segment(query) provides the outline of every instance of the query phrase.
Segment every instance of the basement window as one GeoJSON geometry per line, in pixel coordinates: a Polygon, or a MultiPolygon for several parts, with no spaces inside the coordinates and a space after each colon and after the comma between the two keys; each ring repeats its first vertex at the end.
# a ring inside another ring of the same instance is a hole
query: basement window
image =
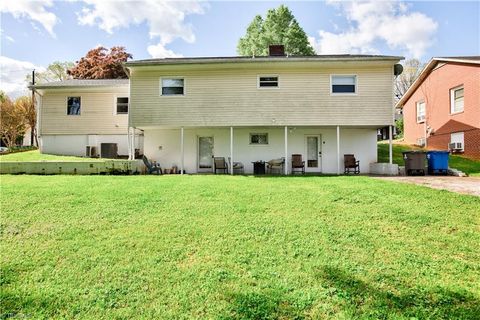
{"type": "Polygon", "coordinates": [[[116,114],[128,114],[129,104],[129,98],[127,97],[117,97],[116,100],[116,114]]]}
{"type": "Polygon", "coordinates": [[[161,80],[161,94],[164,95],[184,95],[184,79],[182,78],[164,78],[162,79],[161,80]]]}
{"type": "Polygon", "coordinates": [[[67,115],[80,115],[81,109],[81,97],[67,97],[67,115]]]}
{"type": "Polygon", "coordinates": [[[259,76],[259,85],[258,83],[259,88],[278,88],[279,86],[279,80],[278,76],[259,76]]]}
{"type": "Polygon", "coordinates": [[[331,93],[334,94],[355,94],[356,92],[357,79],[356,75],[332,75],[331,78],[331,93]]]}

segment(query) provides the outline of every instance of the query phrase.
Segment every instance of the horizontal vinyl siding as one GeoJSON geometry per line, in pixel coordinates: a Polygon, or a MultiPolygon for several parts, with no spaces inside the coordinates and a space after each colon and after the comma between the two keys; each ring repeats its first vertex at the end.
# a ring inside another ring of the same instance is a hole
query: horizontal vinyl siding
{"type": "Polygon", "coordinates": [[[137,127],[180,125],[187,126],[303,125],[384,125],[391,124],[393,119],[392,84],[392,66],[387,67],[336,69],[299,69],[271,70],[258,69],[187,71],[145,71],[133,70],[131,77],[131,102],[134,107],[132,115],[132,124],[137,127]],[[357,95],[351,96],[330,95],[330,74],[357,74],[357,95]],[[160,96],[159,78],[170,76],[185,76],[185,96],[160,96]],[[279,75],[280,89],[257,89],[258,75],[270,75],[279,75]]]}
{"type": "Polygon", "coordinates": [[[82,91],[60,92],[46,92],[42,98],[41,115],[41,134],[127,134],[128,115],[118,115],[114,114],[115,96],[128,96],[129,92],[128,88],[122,88],[120,89],[112,89],[108,92],[86,92],[82,91]],[[67,109],[66,100],[68,96],[81,96],[81,116],[66,115],[67,109]]]}

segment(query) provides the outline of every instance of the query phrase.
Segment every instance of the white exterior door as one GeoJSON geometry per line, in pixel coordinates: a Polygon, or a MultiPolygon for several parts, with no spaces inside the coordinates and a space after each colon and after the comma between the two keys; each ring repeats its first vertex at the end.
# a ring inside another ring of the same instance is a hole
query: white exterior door
{"type": "Polygon", "coordinates": [[[213,151],[214,141],[213,137],[200,137],[199,135],[198,140],[198,162],[197,160],[198,166],[198,172],[213,172],[213,151]]]}
{"type": "Polygon", "coordinates": [[[321,135],[305,135],[305,151],[304,155],[305,163],[305,172],[321,172],[321,135]]]}

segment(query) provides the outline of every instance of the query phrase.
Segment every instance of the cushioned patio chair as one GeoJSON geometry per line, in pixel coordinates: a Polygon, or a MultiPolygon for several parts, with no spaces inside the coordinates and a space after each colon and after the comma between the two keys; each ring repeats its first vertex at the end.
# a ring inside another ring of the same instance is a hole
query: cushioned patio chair
{"type": "Polygon", "coordinates": [[[294,174],[296,172],[301,172],[303,175],[305,172],[305,161],[302,160],[302,155],[300,154],[292,154],[292,174],[294,174]]]}
{"type": "Polygon", "coordinates": [[[344,157],[344,169],[345,167],[344,173],[346,174],[352,172],[352,169],[354,174],[358,174],[360,173],[359,162],[361,161],[356,160],[354,155],[352,154],[345,154],[344,157]]]}
{"type": "Polygon", "coordinates": [[[228,173],[228,166],[226,162],[224,157],[213,157],[214,159],[214,172],[216,175],[218,170],[223,171],[223,173],[228,173]]]}
{"type": "Polygon", "coordinates": [[[231,162],[231,157],[228,157],[228,161],[230,169],[231,171],[232,169],[234,174],[236,173],[243,174],[244,172],[244,167],[243,163],[239,162],[233,162],[233,168],[231,162]]]}
{"type": "Polygon", "coordinates": [[[156,164],[152,164],[144,154],[142,158],[142,159],[147,169],[147,173],[150,174],[154,173],[159,174],[163,174],[162,170],[159,164],[155,163],[156,164]]]}
{"type": "Polygon", "coordinates": [[[280,158],[278,159],[273,159],[267,162],[267,173],[271,174],[276,173],[282,174],[284,172],[285,158],[280,158]]]}

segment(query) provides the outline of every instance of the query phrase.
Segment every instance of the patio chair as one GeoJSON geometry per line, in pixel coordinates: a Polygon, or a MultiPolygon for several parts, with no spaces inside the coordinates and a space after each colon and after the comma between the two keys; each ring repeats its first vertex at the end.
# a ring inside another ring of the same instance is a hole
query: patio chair
{"type": "Polygon", "coordinates": [[[218,170],[223,170],[223,173],[228,173],[228,166],[226,162],[224,157],[213,157],[214,159],[214,173],[216,174],[218,170]]]}
{"type": "Polygon", "coordinates": [[[355,174],[359,174],[360,173],[359,162],[361,161],[356,160],[354,155],[352,154],[345,154],[344,157],[344,172],[345,174],[350,173],[353,169],[353,173],[355,174]]]}
{"type": "Polygon", "coordinates": [[[294,174],[296,172],[301,172],[303,175],[305,172],[305,161],[302,160],[302,155],[300,154],[292,154],[292,174],[294,174]]]}
{"type": "Polygon", "coordinates": [[[273,159],[267,162],[267,173],[271,174],[277,172],[280,174],[284,173],[285,158],[282,157],[282,158],[277,159],[273,159]]]}
{"type": "Polygon", "coordinates": [[[243,163],[239,162],[233,162],[233,166],[232,167],[231,161],[231,157],[228,157],[228,162],[231,169],[232,171],[233,169],[233,173],[238,173],[243,174],[244,172],[244,167],[243,163]]]}
{"type": "Polygon", "coordinates": [[[156,164],[152,164],[144,154],[142,157],[142,159],[147,169],[147,173],[150,174],[157,172],[155,173],[157,174],[163,174],[162,170],[159,164],[155,163],[156,164]]]}

